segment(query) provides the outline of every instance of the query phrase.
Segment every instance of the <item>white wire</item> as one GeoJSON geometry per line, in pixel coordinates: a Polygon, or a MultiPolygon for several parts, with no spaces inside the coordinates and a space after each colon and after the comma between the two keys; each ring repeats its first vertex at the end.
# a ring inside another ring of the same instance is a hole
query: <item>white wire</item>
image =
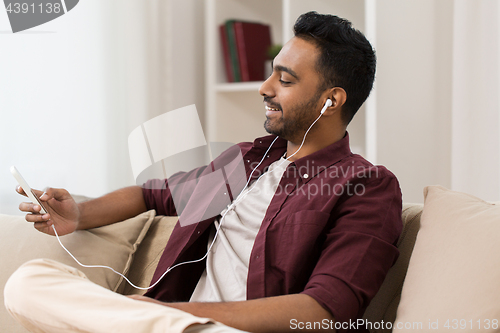
{"type": "MultiPolygon", "coordinates": [[[[133,283],[124,275],[111,267],[104,265],[89,265],[83,264],[63,245],[57,232],[54,224],[52,225],[56,238],[61,246],[73,259],[77,263],[81,266],[87,268],[105,268],[110,270],[122,277],[134,288],[142,290],[149,290],[158,284],[168,272],[179,266],[202,261],[208,256],[216,240],[223,223],[224,218],[229,211],[238,203],[242,201],[255,187],[262,177],[268,173],[262,174],[256,181],[253,187],[249,190],[240,198],[240,195],[244,192],[252,178],[252,176],[256,169],[261,165],[270,149],[278,138],[278,136],[276,136],[258,164],[252,171],[247,182],[236,198],[228,207],[219,220],[219,225],[216,230],[214,237],[206,253],[202,258],[194,260],[179,263],[170,267],[160,276],[156,282],[147,287],[141,287],[137,286],[133,283]]],[[[280,163],[279,167],[287,160],[294,156],[302,147],[308,133],[314,124],[318,121],[322,114],[321,114],[309,127],[305,134],[301,144],[297,150],[280,163]]]]}
{"type": "MultiPolygon", "coordinates": [[[[298,152],[302,147],[305,141],[306,137],[308,133],[315,123],[319,120],[322,115],[322,113],[321,112],[317,119],[310,125],[310,126],[306,132],[304,136],[301,144],[297,150],[292,154],[288,157],[285,159],[287,160],[291,158],[293,156],[298,153],[298,152]]],[[[284,163],[284,161],[280,164],[280,165],[284,163]]]]}
{"type": "Polygon", "coordinates": [[[52,224],[52,227],[54,231],[56,237],[60,245],[80,266],[88,268],[106,268],[111,270],[125,279],[129,284],[135,288],[145,290],[150,288],[147,288],[139,287],[135,285],[126,277],[122,274],[111,267],[103,265],[89,265],[83,264],[65,247],[61,241],[54,224],[52,224]]]}

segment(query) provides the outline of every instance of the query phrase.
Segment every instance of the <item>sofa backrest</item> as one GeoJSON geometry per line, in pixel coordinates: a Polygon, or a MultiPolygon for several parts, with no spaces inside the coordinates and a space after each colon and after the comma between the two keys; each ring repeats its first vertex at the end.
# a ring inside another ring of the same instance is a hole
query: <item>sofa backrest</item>
{"type": "Polygon", "coordinates": [[[403,284],[406,274],[418,231],[420,227],[420,219],[423,208],[423,204],[404,204],[402,214],[403,226],[403,230],[397,245],[400,252],[400,254],[395,264],[390,270],[379,291],[374,298],[365,312],[364,319],[368,322],[373,324],[373,327],[368,326],[369,332],[391,332],[391,329],[377,329],[380,323],[394,322],[396,318],[396,313],[399,303],[403,284]]]}

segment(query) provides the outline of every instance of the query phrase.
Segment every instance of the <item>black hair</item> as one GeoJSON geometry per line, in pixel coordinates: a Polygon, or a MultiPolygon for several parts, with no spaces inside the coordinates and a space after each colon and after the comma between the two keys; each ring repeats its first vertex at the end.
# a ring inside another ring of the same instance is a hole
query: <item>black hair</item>
{"type": "Polygon", "coordinates": [[[314,43],[320,52],[316,66],[318,71],[324,80],[319,88],[323,90],[334,87],[341,87],[347,92],[347,98],[342,110],[342,119],[348,124],[369,95],[372,89],[375,76],[376,64],[375,52],[366,38],[360,31],[353,28],[351,22],[333,15],[325,15],[314,12],[307,12],[298,18],[294,26],[294,32],[295,36],[314,43]]]}

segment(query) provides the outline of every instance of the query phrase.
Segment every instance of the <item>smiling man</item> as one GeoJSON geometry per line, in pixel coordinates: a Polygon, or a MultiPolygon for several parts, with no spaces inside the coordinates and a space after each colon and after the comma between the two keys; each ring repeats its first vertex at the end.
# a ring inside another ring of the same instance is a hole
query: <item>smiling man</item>
{"type": "MultiPolygon", "coordinates": [[[[239,330],[255,332],[283,332],[304,329],[320,331],[363,329],[351,324],[362,316],[398,255],[396,243],[401,231],[401,193],[396,177],[383,166],[375,166],[350,151],[347,126],[372,89],[375,72],[375,54],[367,39],[347,21],[334,16],[311,12],[300,16],[294,27],[295,35],[274,59],[272,75],[261,85],[260,93],[264,98],[266,119],[264,127],[272,135],[238,145],[244,160],[249,185],[217,216],[189,226],[176,226],[160,260],[153,281],[174,265],[202,258],[209,249],[206,260],[180,266],[170,272],[143,296],[124,297],[103,289],[83,279],[77,271],[53,262],[30,262],[15,273],[6,286],[6,305],[15,318],[31,329],[35,321],[42,332],[235,332],[239,330]]],[[[189,184],[180,189],[190,196],[203,197],[198,186],[189,181],[212,172],[212,167],[203,167],[189,172],[178,173],[167,180],[150,180],[142,187],[126,188],[77,206],[65,190],[49,188],[41,198],[50,212],[44,215],[36,214],[41,208],[30,203],[21,203],[21,210],[31,213],[26,217],[39,230],[50,233],[52,224],[62,233],[113,223],[151,209],[162,215],[177,215],[168,184],[189,184]]],[[[223,153],[211,165],[224,165],[231,161],[231,153],[223,153]]]]}

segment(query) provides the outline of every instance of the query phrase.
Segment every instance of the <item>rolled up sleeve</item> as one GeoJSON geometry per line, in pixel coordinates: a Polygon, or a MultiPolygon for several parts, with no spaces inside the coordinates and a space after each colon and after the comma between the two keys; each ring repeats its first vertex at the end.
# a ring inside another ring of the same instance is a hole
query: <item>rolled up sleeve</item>
{"type": "Polygon", "coordinates": [[[158,215],[175,216],[180,215],[182,211],[193,192],[197,183],[196,181],[207,167],[202,167],[188,172],[180,172],[173,175],[168,179],[152,179],[143,184],[143,195],[147,209],[155,209],[158,215]]]}

